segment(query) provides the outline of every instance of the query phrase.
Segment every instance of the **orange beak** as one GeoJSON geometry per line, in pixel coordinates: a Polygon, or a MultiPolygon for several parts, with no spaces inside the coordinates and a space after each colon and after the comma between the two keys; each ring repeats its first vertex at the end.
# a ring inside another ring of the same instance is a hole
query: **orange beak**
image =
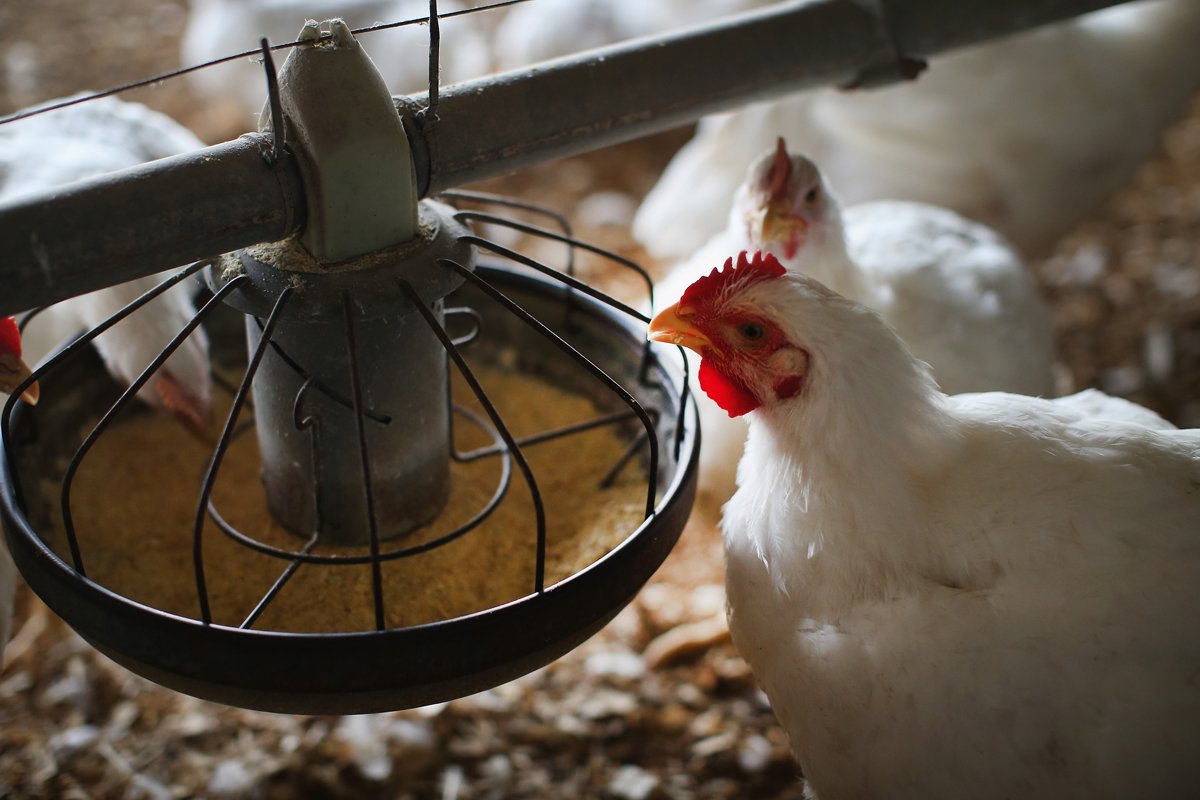
{"type": "Polygon", "coordinates": [[[690,309],[683,309],[676,303],[655,316],[649,325],[648,338],[653,341],[683,346],[693,350],[703,356],[712,346],[711,340],[686,319],[692,315],[690,309]]]}
{"type": "Polygon", "coordinates": [[[790,213],[789,204],[781,200],[772,200],[761,214],[758,224],[759,241],[763,249],[767,249],[770,244],[788,244],[802,240],[807,234],[808,224],[805,219],[790,213]]]}
{"type": "MultiPolygon", "coordinates": [[[[28,365],[18,357],[14,355],[0,356],[0,389],[10,392],[30,377],[32,372],[28,365]]],[[[24,389],[21,395],[21,399],[31,406],[37,404],[40,394],[38,383],[34,382],[24,389]]]]}
{"type": "Polygon", "coordinates": [[[787,258],[792,258],[804,242],[809,226],[807,220],[794,212],[794,207],[789,197],[789,183],[792,173],[792,164],[783,137],[778,137],[770,167],[758,186],[756,195],[761,203],[750,215],[747,221],[752,241],[756,241],[760,249],[768,250],[777,245],[782,250],[787,258]]]}
{"type": "Polygon", "coordinates": [[[206,403],[197,398],[182,385],[168,369],[162,368],[155,376],[153,384],[156,393],[164,408],[168,410],[194,434],[204,441],[209,441],[212,437],[209,429],[212,417],[211,410],[206,403]]]}

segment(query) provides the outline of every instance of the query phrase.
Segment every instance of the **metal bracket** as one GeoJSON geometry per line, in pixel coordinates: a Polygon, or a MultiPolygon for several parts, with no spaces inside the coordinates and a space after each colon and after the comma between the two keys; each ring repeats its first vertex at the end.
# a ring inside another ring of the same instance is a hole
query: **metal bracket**
{"type": "MultiPolygon", "coordinates": [[[[280,100],[288,128],[288,144],[300,164],[307,202],[307,223],[298,241],[320,262],[337,262],[410,241],[417,233],[417,202],[416,173],[408,140],[382,76],[341,19],[323,22],[329,29],[325,36],[317,22],[308,20],[297,38],[306,43],[294,48],[279,72],[280,100]]],[[[270,110],[265,110],[260,126],[270,128],[270,110]]]]}

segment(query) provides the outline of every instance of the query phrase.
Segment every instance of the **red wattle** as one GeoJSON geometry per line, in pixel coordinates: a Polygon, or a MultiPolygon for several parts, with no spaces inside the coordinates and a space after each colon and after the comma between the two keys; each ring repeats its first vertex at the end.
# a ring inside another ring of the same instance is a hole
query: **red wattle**
{"type": "Polygon", "coordinates": [[[755,396],[744,386],[734,381],[713,366],[710,359],[702,359],[698,372],[698,379],[700,387],[720,408],[728,413],[731,418],[738,417],[758,408],[761,404],[755,396]]]}
{"type": "Polygon", "coordinates": [[[14,320],[10,317],[0,318],[0,353],[8,353],[17,357],[20,357],[22,351],[20,334],[17,326],[14,320]]]}

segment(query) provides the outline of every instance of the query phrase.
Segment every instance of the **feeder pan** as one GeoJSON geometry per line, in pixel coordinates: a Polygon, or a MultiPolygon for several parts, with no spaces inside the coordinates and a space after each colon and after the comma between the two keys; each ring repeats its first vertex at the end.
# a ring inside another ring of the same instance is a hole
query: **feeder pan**
{"type": "MultiPolygon", "coordinates": [[[[479,691],[527,673],[574,648],[613,617],[651,576],[679,537],[694,500],[698,441],[696,414],[687,392],[686,359],[646,340],[645,316],[574,278],[574,255],[579,246],[648,275],[630,261],[560,234],[429,199],[418,201],[414,161],[401,118],[379,75],[344,24],[334,19],[327,35],[308,22],[276,81],[264,43],[271,95],[264,117],[273,140],[254,170],[293,160],[302,164],[305,224],[295,235],[190,265],[37,368],[43,401],[34,409],[11,397],[0,420],[4,454],[0,497],[10,552],[32,590],[96,648],[131,670],[173,689],[233,705],[290,713],[361,713],[426,705],[479,691]],[[207,335],[214,375],[229,396],[221,434],[202,450],[165,416],[132,402],[139,391],[201,324],[207,335]],[[114,384],[88,343],[162,293],[187,288],[203,268],[209,297],[151,365],[124,391],[114,384]],[[482,372],[528,378],[575,400],[557,405],[586,408],[592,416],[548,425],[551,408],[532,408],[532,429],[515,434],[503,417],[533,395],[529,385],[507,398],[489,396],[482,372]],[[563,243],[568,256],[561,271],[472,232],[471,222],[505,225],[563,243]],[[551,558],[551,550],[589,509],[602,509],[606,537],[551,558]],[[581,479],[565,467],[596,459],[580,437],[606,435],[598,476],[581,479]],[[481,494],[460,466],[488,459],[496,465],[494,487],[481,494]],[[492,443],[463,453],[456,434],[467,427],[492,443]],[[529,524],[507,513],[522,495],[533,511],[529,524]],[[529,451],[563,444],[536,470],[529,451]],[[518,265],[479,264],[481,253],[518,265]],[[628,515],[631,480],[638,496],[628,515]]],[[[527,205],[466,192],[444,193],[446,199],[540,211],[527,205]]]]}
{"type": "MultiPolygon", "coordinates": [[[[57,483],[81,436],[120,393],[91,347],[41,377],[43,402],[35,409],[13,400],[4,428],[3,515],[10,552],[29,585],[52,609],[100,651],[127,668],[174,690],[236,706],[287,713],[363,713],[426,705],[477,692],[518,677],[570,651],[609,621],[652,575],[674,545],[690,511],[694,495],[698,445],[695,412],[676,358],[662,359],[646,348],[644,329],[610,307],[551,280],[495,266],[478,266],[478,276],[537,318],[619,382],[645,407],[658,410],[655,432],[660,459],[653,481],[659,488],[653,513],[601,558],[559,582],[499,606],[452,619],[406,627],[346,633],[291,633],[204,622],[137,602],[78,572],[69,554],[52,548],[39,532],[52,523],[51,503],[32,500],[31,493],[47,482],[57,483]]],[[[483,361],[498,359],[522,372],[539,373],[555,348],[511,313],[468,284],[446,299],[473,308],[479,319],[477,339],[483,361]]],[[[239,369],[247,362],[239,315],[226,307],[207,320],[215,368],[239,369]]],[[[546,377],[566,387],[586,380],[551,366],[546,377]]],[[[303,569],[337,569],[343,567],[306,564],[303,569]]]]}

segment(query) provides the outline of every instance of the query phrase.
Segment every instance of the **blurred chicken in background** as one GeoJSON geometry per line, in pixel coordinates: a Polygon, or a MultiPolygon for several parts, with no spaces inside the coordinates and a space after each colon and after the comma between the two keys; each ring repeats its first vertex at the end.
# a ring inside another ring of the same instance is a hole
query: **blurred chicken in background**
{"type": "MultiPolygon", "coordinates": [[[[188,22],[181,45],[180,60],[185,65],[199,64],[234,53],[259,48],[260,38],[266,36],[272,44],[294,41],[306,19],[343,18],[351,28],[428,17],[429,0],[192,0],[188,22]]],[[[362,35],[359,40],[394,94],[420,93],[428,87],[429,31],[427,25],[415,24],[362,35]]],[[[441,19],[441,83],[450,84],[490,73],[493,53],[488,38],[497,16],[490,11],[441,19]]],[[[255,128],[266,97],[266,85],[261,66],[248,60],[190,73],[187,77],[191,85],[213,106],[230,105],[244,116],[244,128],[255,128]]],[[[450,0],[439,0],[438,9],[443,14],[479,4],[450,0]]]]}
{"type": "MultiPolygon", "coordinates": [[[[202,142],[185,128],[166,116],[137,103],[103,98],[0,126],[0,203],[101,174],[204,147],[202,142]]],[[[192,287],[185,280],[97,338],[94,343],[112,376],[128,386],[196,314],[190,294],[192,287]]],[[[34,364],[81,332],[96,325],[165,279],[169,272],[102,289],[55,304],[31,320],[23,335],[26,361],[34,364]]],[[[199,328],[186,339],[138,396],[152,406],[170,410],[192,427],[202,427],[209,414],[211,383],[207,338],[199,328]]]]}
{"type": "Polygon", "coordinates": [[[751,161],[780,135],[819,164],[847,206],[876,199],[914,200],[948,208],[995,228],[1028,256],[1043,254],[1110,193],[1127,181],[1158,143],[1163,129],[1184,112],[1187,101],[1200,87],[1200,4],[1192,0],[1148,0],[1122,5],[937,57],[914,82],[868,91],[815,90],[701,120],[695,135],[675,156],[638,211],[632,231],[654,256],[679,259],[692,253],[723,225],[735,190],[751,161]]]}
{"type": "MultiPolygon", "coordinates": [[[[668,301],[717,264],[741,250],[760,250],[773,255],[790,273],[810,275],[836,291],[879,312],[918,357],[929,364],[939,385],[948,393],[997,390],[1039,395],[1053,394],[1053,333],[1049,312],[1021,258],[994,232],[947,209],[914,202],[880,201],[852,206],[842,212],[835,194],[811,159],[789,152],[782,138],[755,160],[734,195],[734,205],[725,228],[688,259],[673,267],[654,290],[658,302],[668,301]]],[[[734,491],[735,470],[746,436],[745,421],[728,416],[704,396],[697,397],[704,439],[700,459],[700,487],[722,501],[734,491]]]]}

